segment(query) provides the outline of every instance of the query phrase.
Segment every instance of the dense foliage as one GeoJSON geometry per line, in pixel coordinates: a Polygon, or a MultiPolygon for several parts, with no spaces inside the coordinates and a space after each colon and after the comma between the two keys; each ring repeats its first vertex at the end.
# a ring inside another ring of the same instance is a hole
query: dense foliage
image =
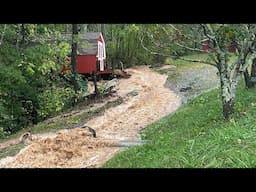
{"type": "Polygon", "coordinates": [[[52,25],[26,24],[9,24],[0,26],[1,34],[0,57],[0,64],[1,68],[0,75],[0,126],[2,134],[10,134],[23,127],[27,126],[32,123],[36,123],[41,120],[61,110],[69,98],[73,97],[71,89],[63,81],[58,75],[61,67],[65,63],[65,58],[70,49],[67,43],[51,39],[56,36],[61,32],[61,28],[56,30],[56,26],[52,25]]]}
{"type": "MultiPolygon", "coordinates": [[[[60,112],[64,109],[73,105],[75,100],[82,95],[82,91],[76,92],[72,84],[73,80],[71,71],[68,71],[64,76],[60,75],[61,68],[65,65],[70,67],[70,59],[66,59],[71,52],[71,46],[66,40],[62,38],[61,34],[67,32],[72,33],[72,24],[0,24],[0,65],[1,69],[0,74],[0,137],[13,133],[25,127],[36,123],[60,112]]],[[[101,31],[105,37],[107,53],[107,62],[115,68],[119,67],[120,61],[127,67],[135,65],[145,64],[149,64],[153,62],[155,58],[142,48],[141,43],[139,39],[143,31],[143,25],[119,24],[78,24],[78,29],[79,33],[97,31],[101,31]]],[[[82,77],[75,76],[79,83],[82,77]]]]}
{"type": "Polygon", "coordinates": [[[106,34],[105,32],[106,40],[106,48],[108,51],[107,53],[108,61],[116,66],[117,68],[120,61],[124,63],[125,67],[136,65],[152,64],[154,57],[148,53],[148,52],[143,49],[139,40],[140,37],[143,31],[143,29],[142,25],[120,24],[119,25],[115,24],[108,24],[110,25],[106,25],[106,34]]]}
{"type": "MultiPolygon", "coordinates": [[[[74,80],[80,85],[82,81],[81,76],[73,74],[71,70],[64,75],[60,74],[61,68],[65,65],[70,67],[71,61],[67,56],[71,54],[72,45],[60,36],[64,32],[72,33],[72,24],[0,24],[0,30],[0,135],[10,134],[31,124],[34,124],[60,112],[67,107],[70,107],[82,95],[82,91],[74,90],[74,80]]],[[[201,40],[206,38],[210,39],[211,50],[207,53],[209,57],[204,61],[198,61],[214,65],[218,68],[220,75],[220,80],[224,82],[222,87],[223,95],[223,107],[228,112],[227,117],[232,114],[237,80],[245,70],[250,62],[255,56],[255,37],[254,33],[255,29],[255,25],[236,24],[232,25],[222,25],[216,24],[212,25],[186,24],[97,24],[78,24],[78,38],[80,33],[102,31],[106,45],[107,63],[115,68],[119,68],[122,62],[125,68],[136,65],[163,63],[170,56],[175,59],[185,57],[196,51],[202,52],[202,45],[201,40]],[[235,53],[228,52],[229,45],[236,43],[237,49],[235,53]],[[231,89],[230,94],[226,94],[225,90],[231,89]],[[232,106],[228,108],[226,104],[230,104],[232,106]]],[[[247,69],[247,79],[253,80],[255,74],[250,75],[247,69]]],[[[250,70],[254,73],[256,70],[250,70]]]]}

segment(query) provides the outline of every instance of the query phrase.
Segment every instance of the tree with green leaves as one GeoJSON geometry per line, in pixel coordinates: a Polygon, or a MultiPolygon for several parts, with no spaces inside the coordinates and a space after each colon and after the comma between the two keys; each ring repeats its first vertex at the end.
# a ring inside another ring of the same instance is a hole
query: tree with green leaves
{"type": "Polygon", "coordinates": [[[116,66],[118,65],[120,61],[126,66],[124,67],[129,67],[135,65],[151,64],[153,62],[154,56],[150,54],[141,47],[139,40],[140,35],[143,31],[143,25],[127,24],[105,24],[105,33],[107,61],[115,65],[116,66]]]}
{"type": "Polygon", "coordinates": [[[1,65],[0,77],[0,136],[14,132],[27,126],[35,123],[61,111],[64,107],[70,103],[75,93],[71,87],[72,85],[65,84],[63,80],[59,76],[60,69],[65,61],[66,55],[70,52],[71,48],[68,43],[58,38],[65,29],[65,25],[45,24],[0,24],[0,67],[1,65]]]}
{"type": "Polygon", "coordinates": [[[229,119],[234,112],[235,97],[236,93],[236,88],[239,80],[242,75],[247,69],[249,65],[255,58],[256,42],[255,38],[256,30],[256,25],[250,24],[200,24],[192,26],[195,30],[184,30],[185,25],[177,25],[167,24],[165,25],[155,25],[150,28],[146,29],[140,39],[143,48],[154,55],[160,55],[177,59],[181,59],[186,61],[203,63],[211,65],[218,69],[220,76],[221,89],[223,113],[225,119],[229,119]],[[184,56],[184,53],[180,53],[180,48],[193,52],[206,52],[209,57],[205,60],[200,60],[194,59],[184,56]],[[201,43],[198,38],[208,39],[209,49],[205,51],[201,50],[201,43]],[[235,53],[229,53],[229,47],[231,43],[235,43],[237,48],[235,53]],[[147,39],[147,43],[150,42],[150,45],[145,45],[145,39],[147,39]],[[160,33],[164,34],[165,36],[160,35],[160,33]]]}

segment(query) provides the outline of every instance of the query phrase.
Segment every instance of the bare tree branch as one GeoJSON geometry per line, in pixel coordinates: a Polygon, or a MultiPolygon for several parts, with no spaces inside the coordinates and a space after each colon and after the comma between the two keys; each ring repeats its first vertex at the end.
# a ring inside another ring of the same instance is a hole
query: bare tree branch
{"type": "Polygon", "coordinates": [[[172,24],[168,24],[168,25],[181,34],[186,38],[189,40],[193,41],[191,42],[202,44],[200,42],[193,40],[195,39],[191,36],[189,36],[183,33],[177,28],[173,25],[172,24]]]}
{"type": "MultiPolygon", "coordinates": [[[[173,42],[174,41],[177,39],[172,39],[170,34],[169,33],[162,25],[157,25],[163,30],[169,39],[171,43],[172,42],[174,43],[176,45],[180,47],[184,48],[188,50],[195,51],[203,53],[208,52],[206,53],[210,53],[211,52],[199,49],[186,46],[181,44],[177,42],[173,42]]],[[[169,24],[169,25],[181,34],[183,34],[180,31],[171,24],[169,24]]],[[[160,45],[154,42],[153,39],[154,38],[151,38],[153,43],[158,47],[160,47],[160,45]]],[[[150,32],[145,32],[147,33],[149,37],[151,37],[149,33],[150,32]]],[[[195,40],[194,42],[196,42],[195,40]]]]}
{"type": "Polygon", "coordinates": [[[209,51],[205,51],[200,49],[194,48],[189,47],[181,44],[179,43],[175,43],[175,45],[176,45],[183,48],[194,51],[196,51],[200,52],[205,53],[205,52],[210,53],[209,51]]]}
{"type": "Polygon", "coordinates": [[[207,31],[207,27],[208,28],[205,24],[200,24],[200,25],[203,29],[204,35],[210,40],[216,41],[214,40],[216,40],[212,35],[211,37],[207,31]]]}
{"type": "Polygon", "coordinates": [[[217,66],[216,63],[213,63],[206,60],[202,60],[194,59],[183,57],[179,57],[177,58],[185,61],[194,62],[202,63],[214,66],[216,67],[217,66]]]}
{"type": "Polygon", "coordinates": [[[175,30],[179,32],[180,32],[180,30],[176,28],[173,24],[167,24],[170,26],[175,30]]]}

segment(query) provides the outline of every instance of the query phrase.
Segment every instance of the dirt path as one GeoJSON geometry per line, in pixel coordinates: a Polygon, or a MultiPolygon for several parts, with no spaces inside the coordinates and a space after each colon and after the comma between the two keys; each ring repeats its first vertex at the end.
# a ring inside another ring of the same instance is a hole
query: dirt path
{"type": "Polygon", "coordinates": [[[7,162],[0,164],[1,167],[97,167],[110,158],[117,152],[124,148],[110,146],[111,141],[115,140],[140,139],[139,131],[149,124],[176,110],[180,104],[179,96],[163,86],[168,76],[156,73],[144,66],[127,70],[132,76],[128,79],[122,79],[118,82],[117,89],[117,94],[125,99],[125,102],[118,106],[105,111],[104,115],[94,118],[85,124],[94,128],[97,133],[97,138],[84,137],[86,130],[75,129],[58,131],[56,135],[51,135],[51,138],[39,138],[23,149],[15,156],[7,162]],[[92,140],[95,142],[84,142],[92,140]],[[58,142],[63,144],[59,146],[58,142]],[[98,146],[97,142],[102,144],[98,146]]]}
{"type": "MultiPolygon", "coordinates": [[[[55,117],[51,118],[48,119],[43,122],[45,124],[49,124],[61,121],[66,118],[69,119],[73,117],[76,117],[80,115],[86,113],[91,114],[93,115],[89,116],[83,120],[73,124],[66,124],[65,127],[58,127],[61,129],[69,129],[78,127],[84,125],[84,122],[86,122],[99,114],[99,116],[101,112],[96,112],[98,111],[102,108],[106,107],[108,104],[112,103],[118,105],[119,102],[121,102],[120,97],[114,95],[109,97],[105,97],[103,101],[103,99],[98,99],[84,103],[81,104],[74,107],[73,110],[67,113],[59,115],[55,117]]],[[[16,145],[20,143],[20,138],[18,137],[16,138],[6,140],[8,141],[2,142],[0,144],[0,152],[4,151],[10,147],[16,145]]],[[[41,133],[33,134],[34,137],[40,137],[44,138],[49,137],[53,135],[56,135],[55,132],[49,132],[45,133],[41,133]]],[[[93,93],[93,92],[94,91],[90,92],[93,93]]]]}
{"type": "MultiPolygon", "coordinates": [[[[175,78],[173,78],[170,80],[166,81],[165,86],[166,87],[167,87],[181,97],[182,101],[182,103],[186,103],[187,101],[204,92],[219,86],[219,78],[217,75],[217,70],[214,66],[206,65],[202,64],[200,67],[189,69],[191,70],[186,70],[178,73],[175,78]]],[[[175,73],[177,73],[174,71],[169,71],[175,73]]]]}
{"type": "MultiPolygon", "coordinates": [[[[144,66],[126,70],[132,75],[130,79],[120,79],[116,87],[118,96],[120,96],[124,99],[123,103],[115,107],[106,110],[104,114],[90,120],[85,124],[97,130],[97,138],[93,138],[88,130],[79,128],[62,130],[53,135],[52,133],[39,136],[25,148],[20,151],[15,157],[8,157],[0,160],[0,167],[24,167],[35,168],[39,167],[56,168],[75,167],[73,168],[84,167],[99,167],[118,152],[124,149],[116,146],[116,143],[121,140],[140,139],[139,131],[148,125],[168,114],[175,111],[182,104],[182,99],[186,97],[185,92],[180,92],[181,88],[192,82],[191,78],[196,76],[194,82],[198,81],[196,73],[191,75],[187,79],[183,80],[184,77],[180,80],[176,82],[166,81],[168,75],[162,75],[151,70],[144,66]]],[[[206,78],[207,74],[202,77],[199,74],[198,78],[206,78]]],[[[210,71],[211,74],[216,72],[210,71]]],[[[190,91],[195,89],[194,86],[190,91]]]]}

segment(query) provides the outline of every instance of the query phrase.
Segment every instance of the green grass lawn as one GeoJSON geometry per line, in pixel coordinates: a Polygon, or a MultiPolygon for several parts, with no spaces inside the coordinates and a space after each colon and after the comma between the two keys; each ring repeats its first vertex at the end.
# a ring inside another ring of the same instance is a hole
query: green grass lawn
{"type": "MultiPolygon", "coordinates": [[[[165,60],[165,64],[170,65],[175,65],[179,71],[190,69],[191,67],[195,68],[199,68],[207,66],[207,64],[205,64],[197,62],[193,62],[185,61],[180,59],[176,59],[168,58],[165,60]]],[[[185,58],[201,60],[205,60],[213,62],[208,55],[209,54],[202,53],[200,54],[196,54],[184,56],[185,58]]],[[[230,62],[232,62],[238,57],[233,54],[231,54],[229,58],[230,60],[230,62]]]]}
{"type": "MultiPolygon", "coordinates": [[[[163,63],[166,65],[173,65],[177,67],[174,69],[167,69],[155,68],[154,70],[159,73],[162,74],[167,74],[168,76],[168,80],[172,80],[173,79],[178,78],[179,74],[190,70],[192,67],[195,68],[199,68],[208,67],[209,65],[197,62],[190,62],[178,59],[166,58],[165,62],[163,63]]],[[[208,58],[207,54],[193,54],[195,55],[190,55],[186,56],[187,58],[194,59],[205,60],[208,58]]]]}
{"type": "Polygon", "coordinates": [[[241,82],[237,91],[236,105],[236,112],[233,119],[227,122],[224,121],[221,113],[222,111],[220,97],[220,90],[218,89],[205,93],[194,99],[186,105],[180,108],[177,112],[158,121],[147,127],[142,133],[143,138],[149,140],[147,144],[140,146],[132,147],[118,154],[112,159],[107,162],[103,167],[138,168],[201,168],[231,168],[235,167],[239,168],[252,167],[256,167],[256,89],[250,90],[246,90],[241,82]]]}
{"type": "MultiPolygon", "coordinates": [[[[179,69],[180,70],[190,68],[193,66],[194,67],[202,67],[206,65],[207,64],[203,64],[198,62],[190,62],[179,59],[176,59],[168,58],[165,60],[165,64],[169,64],[177,66],[179,69]]],[[[191,55],[185,56],[186,58],[202,60],[206,60],[208,57],[208,55],[206,54],[195,54],[191,55]]]]}

